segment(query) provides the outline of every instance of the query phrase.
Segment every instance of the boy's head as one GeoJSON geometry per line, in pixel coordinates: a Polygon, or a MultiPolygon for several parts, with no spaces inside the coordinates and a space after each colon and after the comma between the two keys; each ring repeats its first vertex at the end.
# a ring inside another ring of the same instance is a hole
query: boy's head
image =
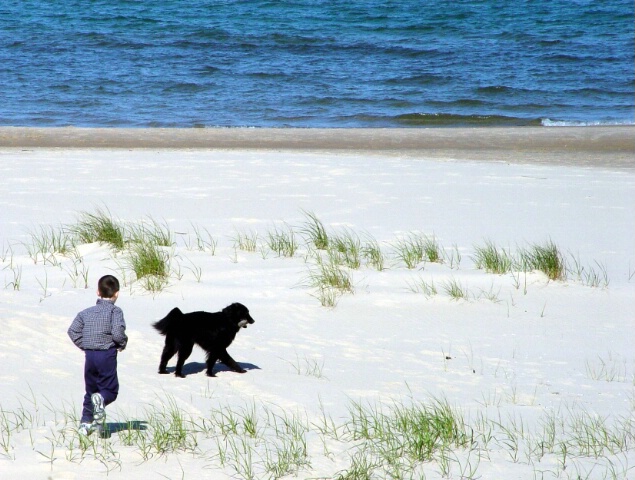
{"type": "Polygon", "coordinates": [[[105,275],[99,279],[98,284],[98,288],[97,293],[99,297],[106,299],[111,299],[116,300],[120,288],[118,279],[111,275],[105,275]]]}

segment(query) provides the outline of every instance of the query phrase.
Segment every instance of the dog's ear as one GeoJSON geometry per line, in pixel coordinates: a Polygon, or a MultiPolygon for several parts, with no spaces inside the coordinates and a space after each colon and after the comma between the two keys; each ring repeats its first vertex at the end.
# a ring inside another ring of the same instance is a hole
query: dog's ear
{"type": "Polygon", "coordinates": [[[232,303],[232,304],[226,307],[222,310],[224,314],[231,315],[235,315],[239,313],[240,312],[239,305],[241,304],[236,303],[232,303]]]}
{"type": "Polygon", "coordinates": [[[243,320],[248,320],[248,323],[254,323],[254,321],[251,317],[247,308],[243,304],[239,303],[233,303],[227,307],[222,310],[225,314],[229,316],[238,321],[243,320]]]}

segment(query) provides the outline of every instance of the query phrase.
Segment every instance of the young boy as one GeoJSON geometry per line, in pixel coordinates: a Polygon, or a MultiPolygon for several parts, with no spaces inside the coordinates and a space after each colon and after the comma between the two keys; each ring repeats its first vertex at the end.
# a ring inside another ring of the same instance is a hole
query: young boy
{"type": "Polygon", "coordinates": [[[128,339],[125,333],[126,327],[122,310],[115,306],[119,291],[119,283],[116,277],[109,274],[99,279],[97,294],[99,298],[94,306],[79,312],[70,326],[67,333],[76,346],[85,352],[84,380],[86,393],[84,397],[82,414],[79,432],[87,436],[96,428],[101,431],[106,420],[105,406],[113,402],[117,398],[119,387],[117,372],[117,352],[125,349],[128,339]]]}

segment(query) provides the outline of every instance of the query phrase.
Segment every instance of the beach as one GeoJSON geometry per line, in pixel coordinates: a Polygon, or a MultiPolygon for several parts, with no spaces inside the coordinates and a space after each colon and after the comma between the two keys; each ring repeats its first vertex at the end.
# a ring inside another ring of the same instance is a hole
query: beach
{"type": "Polygon", "coordinates": [[[0,470],[2,478],[204,478],[554,478],[635,478],[635,134],[631,127],[366,129],[162,129],[0,128],[0,324],[4,330],[0,340],[0,470]],[[76,312],[94,303],[97,279],[111,273],[123,281],[119,304],[125,315],[130,346],[119,355],[120,396],[108,409],[109,438],[80,438],[75,429],[83,392],[83,356],[65,334],[76,312]],[[218,311],[234,301],[247,305],[256,323],[240,331],[228,351],[248,373],[238,374],[220,365],[216,379],[205,376],[203,351],[196,346],[186,365],[187,379],[156,373],[164,339],[150,325],[173,309],[218,311]],[[108,215],[130,231],[139,226],[168,230],[171,244],[163,248],[170,272],[155,292],[129,268],[130,245],[118,251],[106,244],[76,242],[63,252],[45,239],[65,237],[87,212],[108,215]],[[423,431],[399,431],[388,441],[389,420],[401,411],[429,414],[441,405],[451,409],[461,435],[432,444],[427,455],[402,449],[423,431]],[[357,241],[361,253],[378,246],[382,267],[363,254],[359,265],[338,264],[351,283],[349,289],[321,288],[313,282],[322,265],[343,257],[317,247],[309,233],[317,218],[330,238],[357,241]],[[558,279],[520,262],[524,251],[555,244],[566,267],[558,279]],[[479,263],[478,253],[488,244],[515,261],[504,273],[492,272],[479,263]],[[416,240],[432,242],[439,256],[408,263],[403,247],[416,240]],[[274,249],[272,239],[282,233],[297,240],[297,250],[288,255],[274,249]]]}
{"type": "Polygon", "coordinates": [[[149,148],[223,149],[274,149],[308,151],[363,151],[367,154],[375,152],[434,157],[519,162],[562,164],[634,168],[635,139],[632,126],[605,126],[584,128],[577,127],[439,128],[348,128],[344,129],[320,128],[153,128],[38,128],[0,127],[0,147],[65,148],[149,148]]]}

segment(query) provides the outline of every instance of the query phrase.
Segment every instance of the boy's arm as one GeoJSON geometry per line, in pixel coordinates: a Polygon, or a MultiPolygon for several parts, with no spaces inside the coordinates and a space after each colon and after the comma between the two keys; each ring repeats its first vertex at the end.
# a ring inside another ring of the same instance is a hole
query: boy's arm
{"type": "Polygon", "coordinates": [[[119,350],[124,350],[127,344],[128,338],[125,332],[126,326],[122,310],[118,308],[115,308],[112,313],[112,338],[116,345],[119,350]]]}
{"type": "Polygon", "coordinates": [[[73,342],[78,348],[82,349],[83,343],[83,331],[84,323],[82,318],[80,314],[78,314],[73,321],[70,326],[67,332],[70,338],[73,342]]]}

